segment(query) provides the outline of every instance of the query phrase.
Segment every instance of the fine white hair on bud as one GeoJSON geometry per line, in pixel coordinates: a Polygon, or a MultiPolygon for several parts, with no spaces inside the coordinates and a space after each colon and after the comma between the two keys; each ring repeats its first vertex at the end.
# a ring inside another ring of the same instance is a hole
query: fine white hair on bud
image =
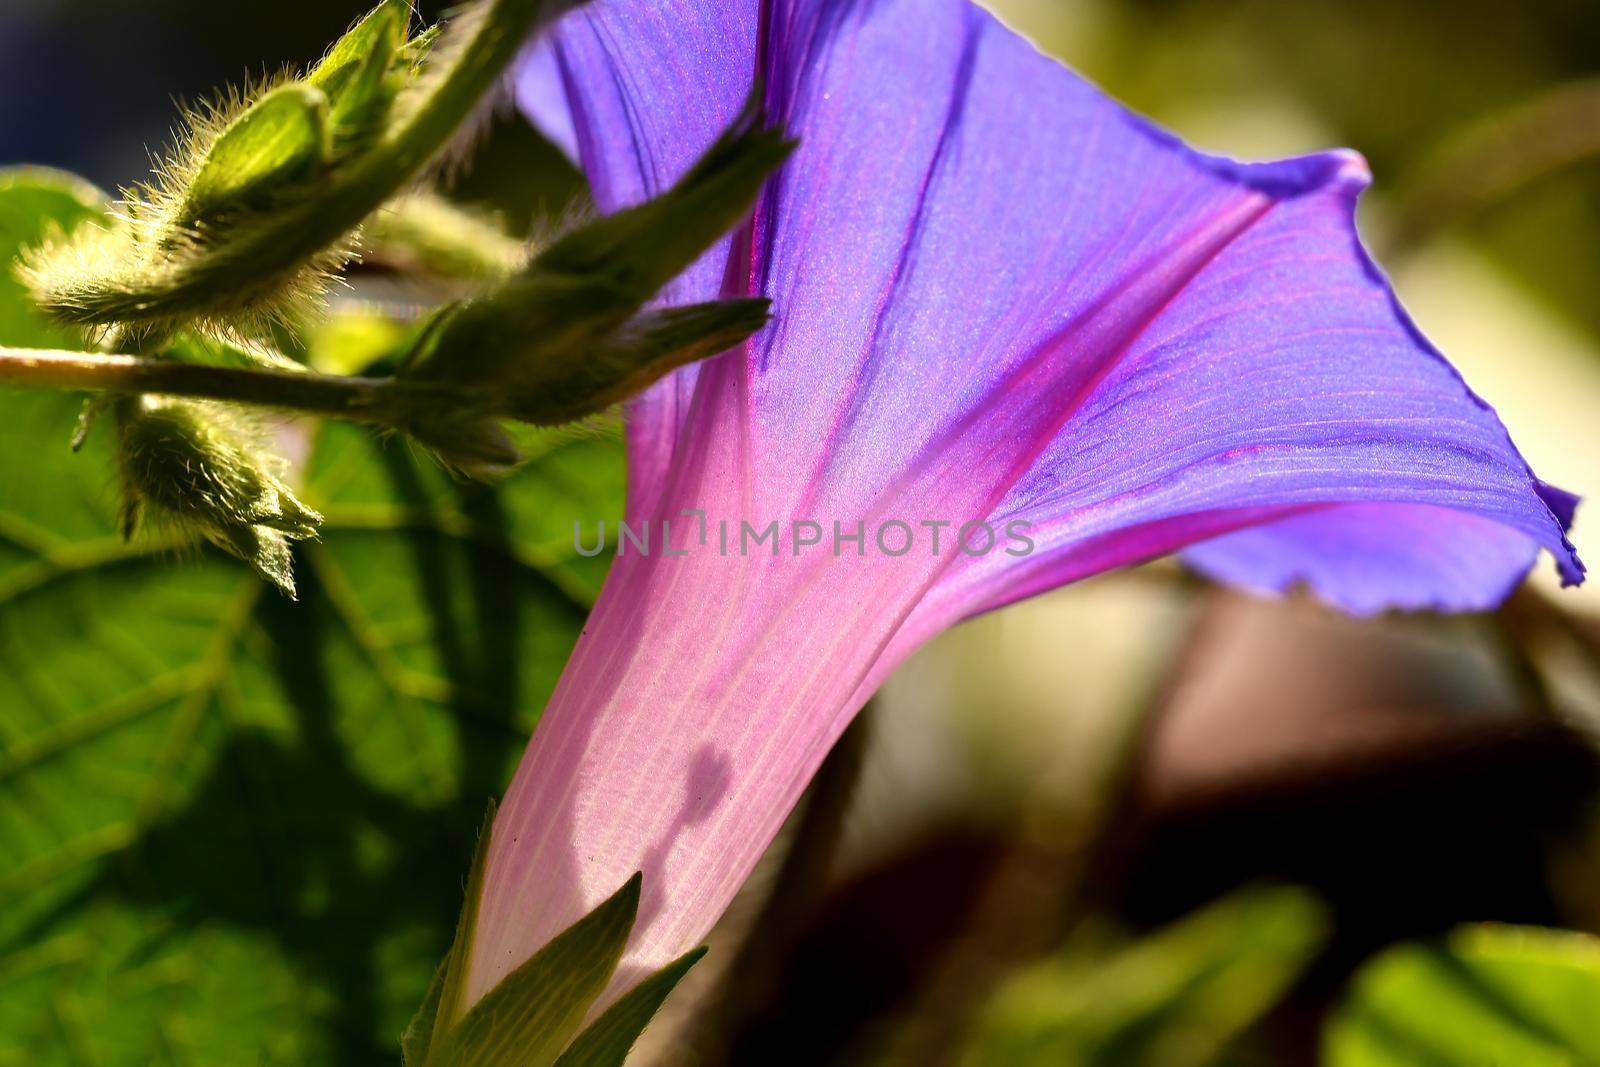
{"type": "Polygon", "coordinates": [[[245,562],[292,599],[295,595],[290,543],[315,537],[323,517],[299,500],[282,479],[285,463],[265,447],[258,429],[224,406],[181,400],[133,396],[119,401],[116,408],[118,461],[124,490],[123,534],[130,537],[144,523],[162,524],[185,534],[201,536],[245,562]]]}

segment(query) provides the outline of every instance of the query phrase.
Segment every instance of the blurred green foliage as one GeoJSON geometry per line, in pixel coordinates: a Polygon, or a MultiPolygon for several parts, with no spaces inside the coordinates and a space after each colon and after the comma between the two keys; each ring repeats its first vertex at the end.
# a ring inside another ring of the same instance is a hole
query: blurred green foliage
{"type": "Polygon", "coordinates": [[[963,1064],[967,1067],[1204,1067],[1215,1062],[1237,1036],[1273,1007],[1319,950],[1327,931],[1327,917],[1312,895],[1289,886],[1242,890],[1148,937],[1121,946],[1070,947],[1061,956],[1018,973],[1001,986],[974,1025],[963,1064]]]}
{"type": "Polygon", "coordinates": [[[1600,1063],[1600,939],[1577,933],[1479,924],[1459,929],[1445,943],[1398,945],[1368,964],[1356,979],[1348,999],[1327,1028],[1324,1062],[1329,1067],[1580,1067],[1600,1063]]]}

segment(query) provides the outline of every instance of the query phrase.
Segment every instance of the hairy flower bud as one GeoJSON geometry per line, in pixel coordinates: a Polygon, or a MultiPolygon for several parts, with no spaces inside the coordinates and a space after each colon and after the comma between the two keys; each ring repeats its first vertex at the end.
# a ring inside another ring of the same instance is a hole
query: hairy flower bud
{"type": "Polygon", "coordinates": [[[185,401],[142,397],[126,399],[118,404],[118,453],[126,499],[123,516],[124,536],[130,536],[143,520],[163,521],[201,535],[248,564],[292,599],[295,593],[289,542],[314,537],[323,518],[296,498],[279,476],[283,461],[256,447],[234,416],[217,406],[185,401]]]}
{"type": "Polygon", "coordinates": [[[190,234],[203,244],[232,219],[265,210],[301,189],[332,161],[329,100],[324,93],[309,84],[291,83],[267,93],[224,130],[203,158],[186,191],[185,198],[170,226],[169,241],[190,234]]]}
{"type": "Polygon", "coordinates": [[[123,225],[83,229],[74,241],[56,243],[29,256],[24,270],[36,304],[63,322],[97,328],[210,326],[224,332],[259,334],[276,321],[293,320],[325,294],[328,278],[354,254],[356,231],[367,218],[413,182],[469,118],[531,32],[576,5],[577,0],[481,0],[459,10],[448,33],[407,41],[411,12],[407,0],[386,0],[352,29],[306,77],[226,100],[191,114],[177,149],[159,167],[155,182],[133,192],[122,205],[123,225]]]}

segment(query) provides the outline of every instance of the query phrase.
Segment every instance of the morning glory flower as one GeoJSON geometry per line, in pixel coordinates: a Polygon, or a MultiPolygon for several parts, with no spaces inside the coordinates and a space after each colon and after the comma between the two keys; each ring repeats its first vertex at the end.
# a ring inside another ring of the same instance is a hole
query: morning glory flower
{"type": "Polygon", "coordinates": [[[519,84],[522,105],[575,153],[607,212],[658,194],[689,167],[760,85],[769,117],[801,142],[746,224],[675,283],[671,303],[764,294],[774,300],[775,320],[740,348],[663,380],[627,410],[631,525],[655,524],[653,548],[625,545],[494,824],[469,983],[474,998],[641,869],[646,893],[619,986],[699,942],[742,884],[836,738],[885,676],[924,640],[964,618],[1096,573],[1178,551],[1200,572],[1259,591],[1304,588],[1347,611],[1485,609],[1502,600],[1546,549],[1569,584],[1584,572],[1565,534],[1576,500],[1536,480],[1494,414],[1410,322],[1357,238],[1353,210],[1369,172],[1350,151],[1249,165],[1201,154],[1120,106],[964,0],[603,0],[568,17],[526,62],[519,84]],[[775,521],[781,542],[744,543],[775,521]]]}

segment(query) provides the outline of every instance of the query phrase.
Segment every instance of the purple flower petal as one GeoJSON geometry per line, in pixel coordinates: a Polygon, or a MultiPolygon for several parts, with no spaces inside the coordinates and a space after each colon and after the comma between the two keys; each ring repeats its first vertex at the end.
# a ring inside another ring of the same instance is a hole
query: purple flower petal
{"type": "Polygon", "coordinates": [[[677,520],[682,508],[737,522],[949,523],[943,553],[720,556],[714,538],[683,555],[620,558],[496,822],[471,981],[475,996],[640,868],[648,891],[628,966],[658,966],[701,938],[758,859],[830,745],[882,677],[921,641],[961,618],[1092,573],[1186,548],[1200,569],[1260,590],[1303,584],[1355,612],[1401,607],[1479,608],[1495,603],[1547,548],[1569,582],[1583,571],[1564,534],[1573,501],[1537,483],[1495,417],[1408,321],[1357,240],[1352,209],[1368,175],[1350,152],[1249,166],[1201,155],[1129,113],[962,0],[603,0],[564,21],[521,85],[523,105],[551,129],[568,129],[602,209],[615,209],[666,188],[720,132],[759,75],[773,116],[802,142],[746,227],[701,260],[668,294],[674,302],[759,293],[776,299],[777,320],[742,348],[667,379],[629,409],[630,517],[677,520]],[[952,549],[954,527],[1027,523],[1037,551],[968,555],[952,549]]]}

